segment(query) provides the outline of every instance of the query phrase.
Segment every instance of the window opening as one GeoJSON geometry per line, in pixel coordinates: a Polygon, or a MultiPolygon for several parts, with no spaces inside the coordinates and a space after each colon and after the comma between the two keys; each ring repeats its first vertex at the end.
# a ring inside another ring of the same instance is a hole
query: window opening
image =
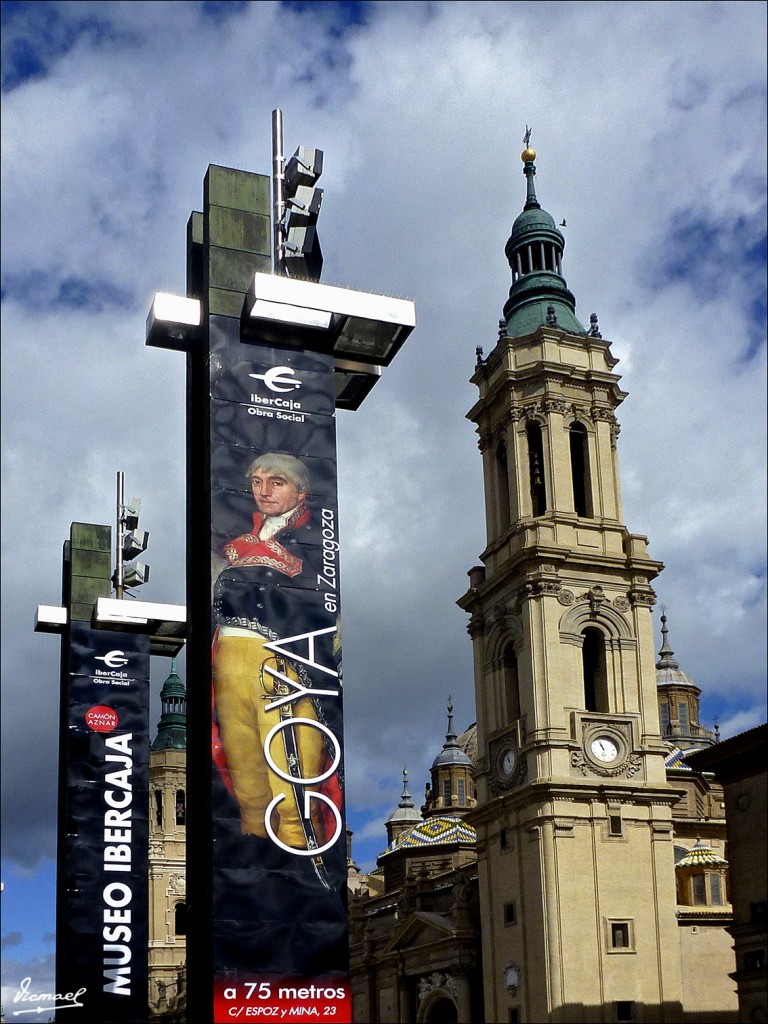
{"type": "Polygon", "coordinates": [[[185,825],[185,794],[183,790],[178,790],[176,793],[175,818],[177,825],[185,825]]]}
{"type": "Polygon", "coordinates": [[[462,805],[466,804],[466,783],[464,779],[458,779],[457,782],[457,790],[458,804],[462,805]]]}
{"type": "Polygon", "coordinates": [[[520,706],[519,681],[517,657],[513,646],[510,642],[504,649],[503,660],[504,686],[507,722],[511,723],[520,718],[521,711],[520,706]]]}
{"type": "Polygon", "coordinates": [[[154,794],[155,798],[155,819],[157,826],[162,827],[163,823],[163,795],[161,790],[155,790],[154,794]]]}
{"type": "Polygon", "coordinates": [[[601,631],[590,627],[583,631],[582,659],[583,669],[584,701],[586,710],[593,712],[607,712],[607,690],[604,637],[601,631]]]}
{"type": "Polygon", "coordinates": [[[678,705],[678,717],[681,733],[685,735],[689,733],[689,725],[688,706],[686,701],[680,701],[678,705]]]}
{"type": "Polygon", "coordinates": [[[574,503],[574,510],[579,517],[589,517],[593,516],[589,470],[588,436],[586,429],[582,423],[576,422],[570,426],[569,435],[572,479],[574,503]]]}
{"type": "Polygon", "coordinates": [[[713,873],[710,876],[710,882],[711,900],[712,904],[719,905],[723,905],[722,886],[722,880],[719,874],[713,873]]]}
{"type": "Polygon", "coordinates": [[[532,515],[541,516],[547,509],[546,488],[545,484],[543,443],[541,428],[538,423],[529,423],[526,428],[529,455],[530,489],[532,504],[532,515]]]}
{"type": "Polygon", "coordinates": [[[698,874],[693,876],[691,880],[692,885],[693,905],[705,905],[707,901],[706,898],[706,880],[704,874],[698,874]]]}
{"type": "Polygon", "coordinates": [[[510,489],[508,464],[506,444],[502,441],[498,444],[495,454],[495,460],[497,476],[497,502],[500,532],[506,530],[509,526],[511,521],[510,502],[510,489]]]}
{"type": "Polygon", "coordinates": [[[178,903],[175,907],[174,914],[174,933],[178,936],[186,936],[186,904],[182,903],[178,903]]]}
{"type": "Polygon", "coordinates": [[[611,942],[612,948],[619,949],[629,948],[630,944],[629,939],[629,924],[626,922],[615,922],[611,924],[611,942]]]}
{"type": "Polygon", "coordinates": [[[663,736],[670,734],[670,712],[668,702],[665,700],[659,703],[660,724],[661,734],[663,736]]]}

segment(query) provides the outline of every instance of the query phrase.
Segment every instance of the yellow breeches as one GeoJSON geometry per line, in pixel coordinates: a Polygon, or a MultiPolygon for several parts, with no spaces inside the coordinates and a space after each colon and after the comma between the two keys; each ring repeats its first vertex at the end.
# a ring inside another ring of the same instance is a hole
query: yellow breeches
{"type": "MultiPolygon", "coordinates": [[[[304,696],[267,711],[267,705],[297,691],[279,680],[279,674],[299,681],[292,665],[265,648],[266,641],[261,637],[224,636],[219,638],[213,660],[213,677],[216,711],[222,743],[235,795],[240,807],[242,831],[266,838],[265,813],[271,801],[282,795],[272,814],[271,825],[281,842],[298,849],[307,849],[303,812],[303,792],[313,787],[294,786],[275,772],[264,754],[267,733],[281,721],[281,708],[288,708],[293,718],[317,719],[311,700],[304,696]]],[[[326,751],[322,730],[313,726],[300,725],[283,727],[271,740],[268,753],[281,772],[290,775],[286,744],[295,746],[300,778],[315,778],[321,774],[326,751]]]]}

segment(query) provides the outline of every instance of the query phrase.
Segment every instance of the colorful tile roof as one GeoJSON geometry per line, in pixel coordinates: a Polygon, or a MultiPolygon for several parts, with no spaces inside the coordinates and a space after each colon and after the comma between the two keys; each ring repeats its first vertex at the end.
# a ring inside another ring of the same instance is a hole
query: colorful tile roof
{"type": "Polygon", "coordinates": [[[395,842],[395,848],[403,848],[424,847],[458,843],[469,843],[474,844],[476,840],[476,833],[474,829],[460,818],[452,815],[441,815],[428,818],[401,834],[395,842]]]}
{"type": "Polygon", "coordinates": [[[697,839],[695,846],[683,857],[675,864],[675,868],[702,866],[727,866],[728,862],[715,853],[713,849],[700,839],[697,839]]]}
{"type": "Polygon", "coordinates": [[[694,770],[685,762],[685,756],[693,751],[688,750],[683,750],[673,745],[665,757],[665,769],[673,769],[682,770],[690,772],[694,770]]]}

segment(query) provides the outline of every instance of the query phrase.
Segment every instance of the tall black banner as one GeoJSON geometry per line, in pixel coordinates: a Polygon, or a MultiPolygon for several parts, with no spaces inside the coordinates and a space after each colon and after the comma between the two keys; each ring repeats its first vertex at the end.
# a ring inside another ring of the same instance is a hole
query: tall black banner
{"type": "Polygon", "coordinates": [[[63,847],[65,889],[57,891],[57,991],[77,994],[73,1005],[67,1007],[67,1021],[107,1024],[137,1024],[148,1019],[147,920],[148,896],[148,758],[149,637],[92,629],[86,623],[74,622],[69,632],[68,667],[65,683],[65,759],[64,798],[65,832],[63,847]]]}
{"type": "Polygon", "coordinates": [[[211,596],[213,712],[211,811],[213,835],[213,948],[215,1024],[253,1016],[351,1020],[346,904],[346,848],[343,806],[342,708],[338,533],[333,358],[323,353],[240,342],[238,321],[213,315],[210,319],[210,408],[211,596]]]}

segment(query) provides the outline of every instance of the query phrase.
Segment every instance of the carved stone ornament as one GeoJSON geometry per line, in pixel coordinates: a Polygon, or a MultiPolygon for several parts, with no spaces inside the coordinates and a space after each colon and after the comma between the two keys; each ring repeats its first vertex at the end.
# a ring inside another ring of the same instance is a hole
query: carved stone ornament
{"type": "Polygon", "coordinates": [[[541,402],[540,407],[542,412],[547,413],[555,412],[564,415],[568,413],[568,403],[562,399],[556,398],[550,398],[541,402]]]}
{"type": "Polygon", "coordinates": [[[153,839],[149,841],[149,846],[148,855],[150,859],[155,858],[161,858],[163,855],[163,841],[161,840],[153,839]]]}
{"type": "Polygon", "coordinates": [[[610,430],[610,443],[612,449],[616,449],[617,445],[618,438],[621,430],[620,425],[616,422],[612,422],[610,430]]]}
{"type": "Polygon", "coordinates": [[[557,598],[560,603],[565,606],[569,606],[573,604],[575,600],[575,595],[571,590],[563,589],[558,592],[557,598]]]}
{"type": "Polygon", "coordinates": [[[485,617],[480,613],[476,614],[473,614],[466,628],[471,639],[473,639],[484,634],[485,628],[485,617]]]}
{"type": "Polygon", "coordinates": [[[184,895],[186,892],[186,880],[184,875],[176,873],[170,876],[170,889],[172,893],[179,895],[184,895]]]}
{"type": "Polygon", "coordinates": [[[602,587],[601,585],[596,585],[589,589],[589,592],[585,595],[589,602],[591,612],[593,616],[598,614],[600,607],[607,599],[602,587]]]}
{"type": "Polygon", "coordinates": [[[555,596],[559,594],[562,588],[562,584],[556,581],[541,580],[539,579],[526,583],[518,592],[518,598],[520,602],[533,598],[537,598],[543,596],[555,596]]]}
{"type": "Polygon", "coordinates": [[[599,406],[592,406],[591,413],[592,419],[595,421],[601,420],[613,423],[615,419],[612,409],[599,406]]]}
{"type": "Polygon", "coordinates": [[[633,588],[629,593],[629,600],[632,605],[651,607],[656,603],[656,595],[649,586],[648,588],[633,588]]]}
{"type": "Polygon", "coordinates": [[[454,1000],[458,998],[458,979],[453,975],[448,973],[434,972],[428,977],[419,980],[418,993],[420,1002],[424,1000],[430,993],[436,989],[442,989],[448,992],[454,1000]]]}
{"type": "Polygon", "coordinates": [[[619,595],[613,599],[613,604],[616,609],[622,612],[628,611],[630,607],[630,602],[625,596],[619,595]]]}

